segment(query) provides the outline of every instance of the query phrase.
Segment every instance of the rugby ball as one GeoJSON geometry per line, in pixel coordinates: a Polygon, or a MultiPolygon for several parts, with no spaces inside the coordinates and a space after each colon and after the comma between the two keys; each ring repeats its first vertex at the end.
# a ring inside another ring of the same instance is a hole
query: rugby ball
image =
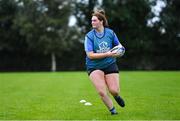
{"type": "Polygon", "coordinates": [[[125,48],[122,46],[118,46],[120,45],[114,47],[109,51],[116,53],[116,55],[121,57],[122,56],[123,56],[125,52],[125,48]]]}

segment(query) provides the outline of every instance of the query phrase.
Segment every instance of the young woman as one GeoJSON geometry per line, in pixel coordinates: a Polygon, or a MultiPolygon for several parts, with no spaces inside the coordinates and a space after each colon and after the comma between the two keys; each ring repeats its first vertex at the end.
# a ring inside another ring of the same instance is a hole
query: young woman
{"type": "Polygon", "coordinates": [[[119,72],[118,67],[116,63],[116,54],[112,52],[110,52],[110,48],[111,49],[115,46],[121,45],[115,33],[110,29],[106,27],[108,27],[108,23],[103,10],[96,10],[92,15],[91,23],[93,29],[89,32],[86,34],[85,39],[85,45],[84,43],[86,54],[86,64],[89,77],[96,89],[102,100],[107,107],[111,113],[112,115],[117,114],[115,107],[114,108],[113,103],[107,92],[107,90],[110,92],[116,101],[121,107],[125,107],[125,103],[123,100],[119,95],[120,88],[119,85],[119,72]]]}

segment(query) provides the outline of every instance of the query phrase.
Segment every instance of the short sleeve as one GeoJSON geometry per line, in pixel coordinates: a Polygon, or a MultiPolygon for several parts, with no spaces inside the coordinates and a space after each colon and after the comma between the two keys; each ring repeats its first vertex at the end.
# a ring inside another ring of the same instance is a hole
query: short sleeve
{"type": "Polygon", "coordinates": [[[115,33],[114,34],[114,46],[116,46],[120,44],[119,40],[115,33]]]}
{"type": "Polygon", "coordinates": [[[91,39],[87,36],[85,36],[85,40],[84,47],[86,52],[90,52],[93,51],[93,43],[91,39]]]}

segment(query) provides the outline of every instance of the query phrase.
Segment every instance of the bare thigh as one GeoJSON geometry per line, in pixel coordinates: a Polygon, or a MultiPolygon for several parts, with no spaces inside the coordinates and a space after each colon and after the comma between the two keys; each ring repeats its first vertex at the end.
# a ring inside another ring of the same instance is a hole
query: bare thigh
{"type": "Polygon", "coordinates": [[[107,86],[111,94],[114,96],[118,95],[120,90],[119,87],[120,89],[119,82],[119,74],[117,73],[111,73],[113,74],[109,74],[105,75],[105,78],[107,86]]]}
{"type": "Polygon", "coordinates": [[[94,71],[90,74],[90,78],[93,84],[100,95],[103,96],[105,93],[106,95],[106,84],[104,76],[104,72],[100,70],[96,70],[94,71]]]}

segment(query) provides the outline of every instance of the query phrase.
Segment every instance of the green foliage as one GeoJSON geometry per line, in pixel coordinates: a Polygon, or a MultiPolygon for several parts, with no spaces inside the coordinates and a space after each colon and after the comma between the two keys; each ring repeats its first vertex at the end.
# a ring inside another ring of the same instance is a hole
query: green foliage
{"type": "Polygon", "coordinates": [[[18,27],[21,35],[26,37],[26,42],[27,42],[30,49],[41,53],[47,54],[54,53],[57,55],[61,55],[62,52],[68,48],[69,43],[73,43],[73,41],[71,41],[72,31],[68,26],[68,22],[71,11],[70,7],[70,3],[67,1],[24,1],[24,5],[20,8],[15,20],[14,19],[15,25],[15,27],[18,27]]]}
{"type": "Polygon", "coordinates": [[[4,50],[4,49],[13,51],[12,50],[16,49],[16,44],[18,45],[22,42],[18,42],[18,36],[16,35],[17,33],[16,29],[14,29],[12,28],[13,22],[13,18],[14,20],[17,10],[17,6],[16,6],[14,1],[12,0],[1,0],[0,3],[0,39],[1,37],[0,42],[0,50],[4,50]],[[13,41],[12,39],[13,37],[13,41]]]}
{"type": "MultiPolygon", "coordinates": [[[[154,23],[152,27],[147,26],[148,20],[152,19],[156,15],[151,11],[151,7],[156,4],[157,0],[102,0],[102,4],[100,4],[99,0],[70,0],[66,1],[62,0],[0,0],[0,52],[4,53],[4,51],[15,53],[15,55],[22,53],[27,53],[31,54],[33,53],[48,56],[52,54],[58,55],[59,59],[63,57],[65,51],[69,51],[69,55],[73,55],[70,50],[76,50],[76,53],[83,55],[83,42],[86,31],[87,33],[91,28],[91,14],[93,9],[96,8],[101,7],[105,9],[110,28],[112,28],[118,36],[120,41],[126,48],[126,53],[123,58],[121,58],[118,64],[123,66],[123,68],[134,69],[179,69],[179,60],[180,42],[180,14],[180,4],[179,0],[163,0],[166,4],[159,16],[160,17],[160,21],[154,23]],[[68,26],[69,18],[71,15],[75,15],[77,20],[77,25],[72,27],[68,26]],[[161,31],[165,29],[165,33],[161,31]],[[167,65],[167,67],[161,65],[167,65]]],[[[74,55],[72,60],[83,62],[82,56],[78,58],[74,55]]]]}
{"type": "Polygon", "coordinates": [[[167,6],[164,10],[161,15],[161,19],[162,19],[160,26],[164,27],[166,31],[166,33],[162,36],[161,43],[165,45],[167,48],[166,53],[171,52],[173,51],[175,55],[179,52],[180,52],[180,23],[179,19],[180,21],[180,1],[176,0],[168,0],[167,2],[167,6]]]}
{"type": "Polygon", "coordinates": [[[78,26],[81,28],[81,32],[84,34],[88,31],[90,30],[91,26],[91,15],[93,10],[96,5],[98,5],[98,0],[80,0],[82,1],[75,2],[75,5],[74,14],[76,17],[78,26]]]}

